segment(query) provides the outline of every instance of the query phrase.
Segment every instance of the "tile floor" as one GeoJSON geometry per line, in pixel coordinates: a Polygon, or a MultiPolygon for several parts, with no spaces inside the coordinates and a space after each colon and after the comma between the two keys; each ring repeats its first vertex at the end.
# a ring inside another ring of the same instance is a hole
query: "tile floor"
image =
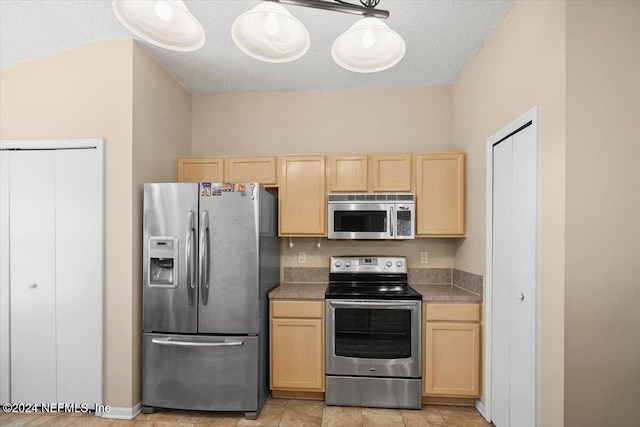
{"type": "Polygon", "coordinates": [[[230,425],[244,426],[307,427],[334,427],[343,426],[382,427],[405,426],[427,427],[434,426],[479,427],[490,426],[473,407],[461,407],[426,405],[420,410],[379,409],[325,406],[323,401],[307,401],[269,398],[257,420],[246,420],[241,414],[167,410],[159,411],[153,414],[141,414],[132,421],[125,421],[99,418],[84,414],[0,414],[0,427],[46,426],[65,427],[89,427],[98,426],[121,427],[208,427],[230,425]]]}

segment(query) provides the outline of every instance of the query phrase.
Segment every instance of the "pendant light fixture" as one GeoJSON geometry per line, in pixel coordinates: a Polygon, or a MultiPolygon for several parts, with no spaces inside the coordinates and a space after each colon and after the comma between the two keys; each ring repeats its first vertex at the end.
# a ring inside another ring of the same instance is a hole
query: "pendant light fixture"
{"type": "Polygon", "coordinates": [[[201,24],[189,11],[183,1],[179,0],[114,0],[112,5],[115,15],[125,27],[145,41],[166,49],[184,52],[196,50],[203,46],[205,41],[205,34],[201,24]]]}
{"type": "MultiPolygon", "coordinates": [[[[310,44],[309,34],[305,26],[288,11],[282,4],[292,5],[360,15],[364,17],[336,39],[332,46],[331,56],[338,65],[353,72],[370,73],[382,71],[394,66],[403,58],[406,48],[403,38],[380,20],[389,17],[389,11],[376,9],[380,0],[360,0],[361,6],[344,0],[265,0],[252,9],[242,14],[234,21],[231,31],[232,38],[237,47],[249,56],[265,62],[278,63],[290,62],[301,57],[308,51],[310,44]]],[[[176,51],[192,51],[202,47],[205,41],[204,31],[200,23],[189,11],[182,0],[113,0],[113,11],[124,26],[141,38],[157,46],[176,51]]]]}
{"type": "Polygon", "coordinates": [[[309,35],[303,24],[289,13],[281,4],[285,4],[360,15],[365,17],[337,38],[332,47],[331,54],[336,63],[347,70],[363,73],[371,73],[385,70],[395,65],[403,58],[406,49],[404,41],[400,35],[388,27],[380,18],[386,19],[389,15],[388,11],[375,8],[381,0],[360,0],[361,5],[352,4],[341,0],[267,0],[237,18],[232,27],[232,37],[235,43],[243,52],[252,57],[267,62],[288,62],[300,58],[309,48],[309,35]]]}
{"type": "Polygon", "coordinates": [[[404,39],[379,19],[371,17],[366,17],[356,23],[348,30],[339,36],[333,44],[331,51],[332,58],[340,66],[350,71],[364,73],[372,73],[385,70],[395,65],[403,58],[406,49],[404,39]]]}
{"type": "Polygon", "coordinates": [[[260,4],[239,16],[234,22],[231,30],[232,38],[237,47],[249,56],[265,62],[276,63],[290,62],[299,58],[306,53],[310,45],[310,39],[308,31],[300,21],[291,15],[289,11],[281,5],[274,2],[268,1],[260,4]]]}

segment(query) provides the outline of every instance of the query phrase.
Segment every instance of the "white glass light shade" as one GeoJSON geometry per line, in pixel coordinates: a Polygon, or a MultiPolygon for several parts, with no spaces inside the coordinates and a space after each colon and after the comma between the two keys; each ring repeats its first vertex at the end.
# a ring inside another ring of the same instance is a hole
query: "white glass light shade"
{"type": "Polygon", "coordinates": [[[234,22],[231,30],[232,38],[237,47],[249,56],[262,61],[273,63],[282,63],[296,60],[306,53],[310,45],[310,39],[308,31],[300,21],[291,15],[287,9],[277,3],[269,2],[264,2],[239,16],[234,22]]]}
{"type": "Polygon", "coordinates": [[[179,0],[161,0],[157,1],[141,0],[113,0],[113,9],[116,16],[125,27],[145,41],[166,49],[183,52],[196,50],[203,46],[205,41],[205,34],[201,24],[188,10],[183,1],[179,0]]]}
{"type": "Polygon", "coordinates": [[[378,18],[366,17],[355,23],[349,30],[339,36],[333,44],[331,52],[333,58],[336,63],[347,70],[363,73],[370,73],[382,71],[395,65],[403,58],[406,49],[404,41],[400,35],[391,29],[378,18]]]}

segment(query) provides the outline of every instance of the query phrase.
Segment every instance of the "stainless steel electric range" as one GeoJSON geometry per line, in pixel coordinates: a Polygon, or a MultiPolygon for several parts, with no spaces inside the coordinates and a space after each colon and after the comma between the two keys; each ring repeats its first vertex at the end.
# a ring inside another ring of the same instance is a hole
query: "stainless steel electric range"
{"type": "Polygon", "coordinates": [[[325,294],[326,326],[326,404],[330,405],[417,409],[421,407],[421,304],[422,296],[407,285],[407,266],[405,257],[349,256],[347,257],[331,257],[330,282],[325,294]]]}

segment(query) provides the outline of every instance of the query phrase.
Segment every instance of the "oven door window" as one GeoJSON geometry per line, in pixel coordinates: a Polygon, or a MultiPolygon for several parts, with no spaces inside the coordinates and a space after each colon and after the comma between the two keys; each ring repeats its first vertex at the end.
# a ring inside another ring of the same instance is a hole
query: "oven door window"
{"type": "Polygon", "coordinates": [[[342,211],[338,210],[334,212],[334,231],[339,232],[371,232],[378,233],[387,232],[387,210],[360,210],[352,211],[346,210],[342,211]]]}
{"type": "Polygon", "coordinates": [[[335,355],[340,356],[358,358],[385,359],[411,358],[411,309],[374,309],[352,308],[335,308],[335,355]]]}

